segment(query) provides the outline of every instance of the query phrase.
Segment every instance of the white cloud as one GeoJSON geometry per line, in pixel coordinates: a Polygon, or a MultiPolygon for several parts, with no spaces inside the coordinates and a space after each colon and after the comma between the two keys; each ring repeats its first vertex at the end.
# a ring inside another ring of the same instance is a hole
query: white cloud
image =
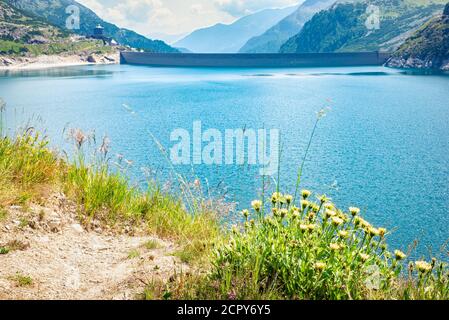
{"type": "Polygon", "coordinates": [[[132,29],[142,34],[146,35],[159,33],[170,34],[178,34],[190,32],[196,29],[218,23],[229,23],[242,16],[265,8],[282,7],[296,4],[302,0],[77,0],[91,9],[103,19],[125,28],[132,29]]]}
{"type": "Polygon", "coordinates": [[[161,0],[125,0],[119,1],[109,0],[80,0],[80,2],[91,9],[103,19],[111,22],[123,27],[129,28],[145,34],[149,28],[154,29],[162,29],[176,22],[176,15],[168,8],[164,4],[161,0]]]}
{"type": "Polygon", "coordinates": [[[203,6],[203,5],[199,3],[195,3],[191,5],[190,9],[191,13],[195,14],[196,15],[202,15],[206,13],[206,11],[203,6]]]}

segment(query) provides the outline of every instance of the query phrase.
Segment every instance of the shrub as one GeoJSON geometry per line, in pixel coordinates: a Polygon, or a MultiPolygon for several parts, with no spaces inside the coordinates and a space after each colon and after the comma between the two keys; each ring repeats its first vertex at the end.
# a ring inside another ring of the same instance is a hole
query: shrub
{"type": "Polygon", "coordinates": [[[165,286],[155,286],[146,289],[156,294],[164,295],[168,293],[176,299],[276,299],[337,300],[358,299],[449,299],[449,275],[447,265],[434,259],[430,262],[422,261],[411,262],[407,273],[403,268],[406,255],[401,250],[389,251],[386,242],[387,230],[383,228],[376,228],[360,216],[360,210],[354,207],[344,211],[339,209],[324,196],[318,197],[318,202],[310,201],[311,193],[304,189],[299,207],[293,205],[293,197],[275,193],[271,199],[270,210],[267,214],[264,204],[258,200],[253,202],[253,212],[246,210],[241,211],[246,222],[240,227],[234,227],[229,238],[216,247],[211,257],[211,268],[207,274],[179,275],[175,281],[165,286]]]}

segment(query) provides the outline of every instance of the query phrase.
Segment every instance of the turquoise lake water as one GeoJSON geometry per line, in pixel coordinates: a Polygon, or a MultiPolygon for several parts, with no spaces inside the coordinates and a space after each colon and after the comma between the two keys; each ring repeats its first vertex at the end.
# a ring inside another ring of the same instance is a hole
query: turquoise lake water
{"type": "MultiPolygon", "coordinates": [[[[156,137],[164,146],[171,147],[170,134],[174,129],[183,128],[191,132],[194,121],[201,120],[204,129],[212,128],[220,130],[243,128],[280,128],[282,142],[280,175],[282,189],[293,193],[297,169],[302,159],[318,110],[328,107],[332,109],[319,124],[305,167],[302,187],[330,196],[341,207],[360,206],[369,221],[394,231],[389,240],[391,245],[404,250],[416,240],[420,242],[414,255],[448,257],[441,247],[449,238],[449,76],[412,75],[380,67],[300,69],[199,69],[153,68],[129,66],[89,66],[49,70],[0,74],[0,95],[7,103],[8,126],[14,128],[28,119],[45,129],[55,146],[70,151],[63,134],[64,128],[81,128],[87,131],[94,129],[98,140],[106,133],[112,142],[111,154],[122,154],[134,163],[129,172],[134,181],[143,181],[142,168],[149,167],[161,181],[169,179],[170,167],[151,136],[156,137]]],[[[197,175],[204,185],[208,184],[213,194],[226,194],[226,201],[236,201],[240,209],[248,205],[261,189],[260,167],[244,165],[187,165],[174,168],[192,179],[197,175]]]]}

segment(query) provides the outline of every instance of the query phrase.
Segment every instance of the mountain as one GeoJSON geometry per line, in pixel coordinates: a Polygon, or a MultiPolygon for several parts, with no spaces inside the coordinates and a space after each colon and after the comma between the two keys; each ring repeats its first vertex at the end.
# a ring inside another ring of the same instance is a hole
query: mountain
{"type": "Polygon", "coordinates": [[[316,14],[303,28],[298,34],[288,40],[281,48],[280,52],[287,53],[334,52],[365,51],[394,51],[415,31],[433,16],[441,12],[447,0],[375,0],[367,1],[347,0],[336,3],[329,9],[316,14]],[[378,29],[372,27],[375,20],[371,19],[373,11],[369,12],[369,5],[377,6],[380,10],[380,24],[378,29]]]}
{"type": "Polygon", "coordinates": [[[266,31],[262,35],[251,38],[240,50],[241,53],[277,53],[285,42],[291,37],[297,34],[308,20],[316,13],[331,6],[337,0],[306,0],[297,10],[266,31]]]}
{"type": "Polygon", "coordinates": [[[72,64],[75,63],[117,63],[119,60],[118,50],[123,49],[123,47],[105,45],[102,40],[90,39],[77,35],[53,25],[41,18],[30,15],[8,4],[2,0],[0,3],[0,68],[15,66],[21,66],[34,64],[41,65],[54,65],[66,63],[72,64]]]}
{"type": "Polygon", "coordinates": [[[405,42],[393,55],[391,59],[387,62],[387,66],[404,68],[427,69],[439,69],[449,71],[449,4],[448,2],[442,15],[433,18],[409,38],[405,42]]]}
{"type": "Polygon", "coordinates": [[[183,38],[187,35],[187,33],[177,34],[169,34],[157,32],[153,33],[151,33],[147,34],[147,36],[153,39],[161,40],[165,42],[170,45],[183,38]]]}
{"type": "Polygon", "coordinates": [[[200,29],[195,31],[183,39],[175,43],[173,46],[178,47],[185,48],[193,52],[202,53],[233,53],[238,52],[241,47],[252,37],[261,34],[297,9],[297,6],[280,9],[267,9],[244,17],[229,25],[221,24],[217,24],[211,27],[200,29]]]}
{"type": "Polygon", "coordinates": [[[66,28],[66,21],[69,16],[66,12],[66,8],[72,5],[77,6],[80,10],[81,21],[79,30],[72,30],[76,33],[87,36],[92,35],[94,28],[99,24],[104,27],[104,32],[105,36],[112,38],[121,44],[136,48],[154,52],[177,52],[179,51],[169,46],[162,41],[153,41],[133,31],[120,28],[113,24],[107,22],[98,17],[94,12],[76,1],[72,0],[2,0],[30,15],[37,16],[54,25],[64,29],[66,28]]]}
{"type": "Polygon", "coordinates": [[[67,37],[69,33],[47,23],[43,20],[36,17],[29,16],[17,9],[4,2],[0,2],[0,40],[6,43],[6,41],[27,44],[54,42],[67,37]]]}

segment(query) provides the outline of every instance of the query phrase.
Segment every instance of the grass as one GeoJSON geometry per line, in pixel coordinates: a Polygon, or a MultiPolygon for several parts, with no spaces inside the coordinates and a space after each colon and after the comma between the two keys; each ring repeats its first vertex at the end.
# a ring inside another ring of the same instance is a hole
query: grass
{"type": "Polygon", "coordinates": [[[5,206],[15,204],[21,204],[32,198],[39,198],[43,193],[45,186],[49,186],[54,184],[61,172],[61,163],[54,153],[49,150],[47,141],[40,139],[40,135],[29,132],[14,139],[6,138],[0,138],[0,206],[5,206]]]}
{"type": "MultiPolygon", "coordinates": [[[[170,283],[151,283],[143,294],[148,297],[164,299],[201,300],[217,299],[246,300],[274,300],[287,299],[310,300],[362,300],[366,299],[435,300],[449,300],[449,268],[445,262],[419,260],[406,262],[407,255],[399,250],[390,251],[386,242],[388,230],[373,226],[360,215],[360,209],[353,207],[341,210],[324,195],[316,195],[314,199],[311,191],[305,190],[300,191],[301,198],[296,201],[306,158],[318,124],[325,114],[323,110],[318,115],[305,155],[298,171],[294,195],[284,195],[279,192],[279,180],[277,190],[268,201],[264,198],[252,202],[252,210],[242,210],[244,223],[234,227],[230,236],[221,238],[210,255],[210,267],[204,272],[192,274],[180,274],[170,283]]],[[[182,260],[187,262],[191,259],[185,250],[177,254],[182,260]]]]}
{"type": "MultiPolygon", "coordinates": [[[[362,217],[358,208],[341,209],[324,195],[314,195],[305,189],[298,193],[298,198],[276,192],[268,199],[252,201],[252,209],[242,211],[244,222],[229,233],[219,227],[216,216],[210,206],[201,203],[203,199],[195,197],[188,199],[195,209],[193,213],[186,210],[183,200],[186,196],[163,192],[155,183],[149,182],[145,191],[131,185],[124,172],[112,168],[108,159],[108,149],[104,142],[92,161],[86,160],[84,147],[88,138],[79,130],[73,135],[77,152],[74,161],[63,160],[50,150],[47,141],[31,130],[14,138],[6,137],[0,138],[0,206],[39,200],[48,192],[62,189],[70,199],[76,203],[80,219],[88,225],[93,219],[118,229],[123,226],[132,227],[161,238],[175,241],[180,248],[176,254],[181,260],[194,266],[192,273],[175,275],[168,283],[153,281],[145,290],[144,297],[154,299],[294,299],[319,300],[374,299],[449,299],[449,272],[447,264],[434,259],[430,261],[408,261],[405,252],[389,249],[386,242],[388,231],[372,225],[362,217]]],[[[15,281],[21,286],[33,285],[32,278],[16,274],[15,281]]],[[[149,250],[157,248],[158,243],[151,241],[144,245],[149,250]]],[[[129,253],[129,259],[140,257],[139,251],[135,250],[129,253]]],[[[0,250],[5,254],[12,249],[4,245],[0,250]]],[[[302,165],[297,180],[301,179],[302,165]]]]}
{"type": "Polygon", "coordinates": [[[0,207],[0,222],[4,221],[7,217],[8,216],[8,212],[4,208],[0,207]]]}
{"type": "Polygon", "coordinates": [[[144,245],[147,250],[155,250],[161,248],[161,247],[160,243],[156,240],[150,240],[148,241],[144,244],[144,245]]]}
{"type": "Polygon", "coordinates": [[[211,269],[207,274],[187,275],[180,275],[169,285],[152,285],[153,294],[162,297],[168,292],[173,299],[250,299],[255,300],[274,299],[329,300],[399,299],[404,300],[449,300],[449,270],[447,264],[436,260],[428,261],[410,261],[404,271],[406,254],[399,250],[389,251],[386,241],[388,234],[387,229],[374,227],[360,216],[360,210],[356,208],[340,210],[324,196],[318,196],[316,201],[311,200],[310,191],[302,191],[303,197],[298,207],[288,200],[294,198],[276,193],[272,196],[270,215],[262,218],[260,202],[256,201],[251,213],[248,209],[242,212],[247,221],[239,228],[234,228],[232,236],[216,247],[211,257],[211,269]]]}
{"type": "Polygon", "coordinates": [[[24,275],[20,273],[18,273],[13,276],[10,276],[9,279],[17,284],[16,285],[16,286],[21,287],[29,287],[33,285],[33,280],[30,276],[24,275]]]}
{"type": "MultiPolygon", "coordinates": [[[[0,208],[13,205],[25,205],[33,201],[40,202],[51,192],[63,190],[69,199],[73,200],[77,205],[79,217],[87,225],[95,219],[114,228],[119,232],[124,225],[175,242],[197,260],[206,255],[214,239],[220,236],[219,225],[212,212],[206,211],[191,213],[185,209],[181,196],[165,193],[154,183],[150,183],[146,191],[131,185],[123,173],[119,171],[114,172],[106,158],[106,154],[98,155],[96,159],[88,164],[85,160],[83,147],[84,137],[81,144],[76,144],[78,148],[75,160],[71,161],[62,159],[49,148],[48,141],[32,130],[13,137],[0,137],[0,208]]],[[[23,218],[19,224],[24,227],[29,221],[23,218]]],[[[2,209],[2,216],[6,215],[6,211],[2,209]]]]}
{"type": "Polygon", "coordinates": [[[90,52],[100,54],[109,54],[114,52],[115,48],[103,45],[102,41],[96,40],[89,40],[73,42],[68,40],[44,44],[28,44],[20,42],[0,39],[0,54],[5,54],[15,56],[21,56],[25,55],[30,56],[48,55],[69,54],[76,54],[82,52],[90,52]]]}
{"type": "Polygon", "coordinates": [[[137,250],[131,250],[128,254],[128,259],[135,259],[140,257],[140,252],[137,250]]]}
{"type": "Polygon", "coordinates": [[[0,246],[0,254],[2,254],[4,255],[14,251],[22,251],[26,250],[29,246],[29,245],[21,241],[17,240],[12,240],[5,244],[0,246]]]}
{"type": "Polygon", "coordinates": [[[203,211],[192,214],[186,211],[183,205],[181,197],[162,192],[160,188],[151,183],[147,189],[143,191],[135,186],[131,186],[123,174],[119,172],[111,173],[111,169],[107,163],[103,162],[88,166],[82,155],[67,169],[67,173],[64,177],[64,190],[69,197],[75,200],[78,205],[80,217],[87,223],[93,219],[98,219],[111,226],[120,226],[124,224],[130,224],[137,227],[144,226],[147,233],[156,235],[162,238],[176,241],[183,249],[187,251],[197,259],[207,253],[207,249],[211,246],[212,240],[220,236],[219,226],[212,212],[203,211]]]}

